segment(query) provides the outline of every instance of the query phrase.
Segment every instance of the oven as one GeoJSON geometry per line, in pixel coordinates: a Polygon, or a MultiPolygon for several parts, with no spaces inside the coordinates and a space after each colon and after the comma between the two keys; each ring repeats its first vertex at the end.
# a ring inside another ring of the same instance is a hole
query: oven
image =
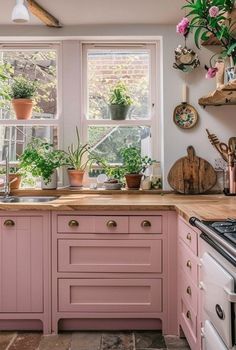
{"type": "Polygon", "coordinates": [[[200,270],[201,308],[202,312],[201,316],[202,330],[202,342],[204,350],[236,350],[236,248],[233,242],[222,234],[218,234],[217,231],[212,229],[213,222],[203,222],[196,219],[189,222],[201,230],[199,250],[200,254],[200,270]]]}

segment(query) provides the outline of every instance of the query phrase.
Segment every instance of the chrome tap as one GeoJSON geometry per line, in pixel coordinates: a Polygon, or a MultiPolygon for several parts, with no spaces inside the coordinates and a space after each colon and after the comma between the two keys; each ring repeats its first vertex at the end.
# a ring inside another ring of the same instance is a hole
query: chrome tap
{"type": "Polygon", "coordinates": [[[6,171],[6,175],[5,180],[3,194],[4,192],[4,198],[6,198],[10,196],[10,181],[9,177],[10,169],[9,160],[10,162],[9,151],[9,145],[8,143],[5,147],[6,151],[5,165],[6,171]]]}

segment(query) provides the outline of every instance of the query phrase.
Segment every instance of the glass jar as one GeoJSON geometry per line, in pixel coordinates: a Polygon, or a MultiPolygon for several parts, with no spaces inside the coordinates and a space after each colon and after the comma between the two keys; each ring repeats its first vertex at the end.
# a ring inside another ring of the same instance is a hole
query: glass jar
{"type": "Polygon", "coordinates": [[[151,182],[151,187],[154,189],[161,189],[162,187],[162,181],[161,166],[159,161],[155,162],[153,162],[152,166],[152,170],[150,178],[151,182]]]}

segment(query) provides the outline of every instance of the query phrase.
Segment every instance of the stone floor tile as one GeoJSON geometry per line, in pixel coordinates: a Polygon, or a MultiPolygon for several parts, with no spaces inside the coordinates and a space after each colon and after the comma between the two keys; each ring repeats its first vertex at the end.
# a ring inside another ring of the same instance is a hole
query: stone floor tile
{"type": "Polygon", "coordinates": [[[102,335],[102,333],[98,332],[77,332],[72,334],[71,349],[72,350],[100,350],[102,335]]]}
{"type": "Polygon", "coordinates": [[[165,336],[165,341],[168,349],[173,349],[186,350],[190,349],[190,348],[186,339],[185,338],[181,338],[174,336],[165,336]]]}
{"type": "Polygon", "coordinates": [[[72,334],[70,333],[61,333],[63,334],[55,335],[43,336],[40,343],[38,348],[36,349],[39,350],[70,350],[71,342],[72,338],[72,334]]]}
{"type": "Polygon", "coordinates": [[[101,350],[135,350],[135,347],[133,333],[129,332],[114,332],[110,333],[104,333],[102,336],[101,350]]]}
{"type": "Polygon", "coordinates": [[[8,350],[36,350],[40,342],[42,336],[41,333],[18,333],[17,336],[10,346],[9,346],[8,350]]]}
{"type": "Polygon", "coordinates": [[[164,338],[161,332],[159,331],[144,331],[142,332],[135,332],[135,342],[136,348],[137,350],[146,349],[166,349],[166,346],[164,338]]]}
{"type": "Polygon", "coordinates": [[[15,334],[17,333],[9,332],[0,332],[0,350],[5,350],[10,343],[12,342],[17,335],[15,334]]]}

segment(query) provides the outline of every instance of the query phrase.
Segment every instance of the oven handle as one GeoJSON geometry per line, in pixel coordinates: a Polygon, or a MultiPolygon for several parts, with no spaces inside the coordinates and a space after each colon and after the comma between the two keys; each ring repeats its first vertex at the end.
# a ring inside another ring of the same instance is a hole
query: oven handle
{"type": "Polygon", "coordinates": [[[236,293],[234,293],[225,288],[224,287],[225,294],[226,292],[227,300],[232,303],[236,303],[236,293]]]}

